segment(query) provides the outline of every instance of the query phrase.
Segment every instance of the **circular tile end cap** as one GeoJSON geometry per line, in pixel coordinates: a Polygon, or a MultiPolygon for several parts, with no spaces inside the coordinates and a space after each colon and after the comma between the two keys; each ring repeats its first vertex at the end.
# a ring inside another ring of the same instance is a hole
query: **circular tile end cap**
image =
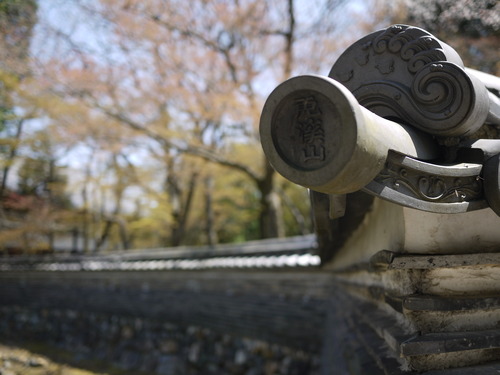
{"type": "MultiPolygon", "coordinates": [[[[318,191],[330,193],[344,193],[346,189],[354,191],[358,189],[350,189],[353,183],[346,181],[347,169],[357,167],[350,162],[357,150],[358,127],[365,127],[361,108],[354,97],[343,85],[328,77],[311,75],[305,75],[292,78],[282,83],[271,93],[264,106],[260,123],[261,142],[265,153],[271,164],[279,173],[292,182],[318,191]]],[[[363,186],[367,182],[363,182],[353,184],[363,186]]]]}

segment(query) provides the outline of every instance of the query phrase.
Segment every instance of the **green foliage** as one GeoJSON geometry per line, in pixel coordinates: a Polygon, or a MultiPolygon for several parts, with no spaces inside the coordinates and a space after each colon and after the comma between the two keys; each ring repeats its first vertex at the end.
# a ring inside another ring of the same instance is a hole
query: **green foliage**
{"type": "Polygon", "coordinates": [[[13,19],[11,22],[18,22],[18,19],[22,19],[26,18],[26,12],[30,13],[36,9],[37,5],[35,0],[2,0],[0,3],[0,15],[6,17],[13,19]]]}
{"type": "Polygon", "coordinates": [[[67,182],[67,177],[61,173],[59,168],[54,165],[54,161],[40,158],[35,158],[27,157],[23,162],[18,173],[18,190],[20,194],[27,195],[45,196],[50,194],[53,200],[60,204],[67,201],[67,199],[61,199],[65,194],[64,190],[67,182]]]}
{"type": "Polygon", "coordinates": [[[26,59],[29,53],[29,47],[32,31],[36,21],[37,4],[35,0],[2,0],[0,3],[0,46],[3,52],[2,59],[0,66],[4,69],[20,71],[18,63],[22,60],[26,59]]]}
{"type": "Polygon", "coordinates": [[[11,167],[15,160],[21,139],[22,119],[16,113],[15,108],[19,106],[16,95],[21,78],[29,72],[27,61],[32,30],[36,20],[37,3],[33,0],[1,0],[0,5],[0,52],[2,56],[0,60],[0,142],[1,180],[0,197],[4,194],[7,177],[11,167]]]}
{"type": "MultiPolygon", "coordinates": [[[[168,244],[168,240],[166,237],[167,228],[171,226],[173,222],[171,215],[169,214],[170,208],[165,197],[160,197],[156,206],[141,210],[141,211],[127,217],[128,228],[133,248],[149,248],[163,246],[168,244]]],[[[150,202],[155,200],[155,196],[148,196],[150,202]]]]}
{"type": "Polygon", "coordinates": [[[239,176],[235,174],[226,173],[225,178],[219,178],[217,182],[217,194],[215,198],[216,206],[217,234],[220,242],[224,243],[233,242],[240,242],[258,239],[260,234],[259,229],[259,203],[258,192],[250,181],[246,181],[239,176]]]}
{"type": "Polygon", "coordinates": [[[13,112],[12,108],[2,106],[0,109],[0,155],[7,155],[14,148],[18,146],[18,141],[15,136],[16,132],[16,128],[17,122],[15,121],[17,118],[13,112]]]}
{"type": "Polygon", "coordinates": [[[309,193],[307,189],[284,180],[281,184],[282,198],[284,205],[284,213],[283,211],[285,225],[285,229],[287,236],[291,236],[310,233],[313,229],[311,220],[310,203],[309,193]]]}
{"type": "Polygon", "coordinates": [[[69,208],[71,204],[66,192],[67,182],[67,177],[64,172],[62,167],[57,165],[57,161],[58,157],[55,150],[55,146],[47,131],[43,131],[35,133],[30,142],[30,156],[24,158],[18,172],[18,193],[25,195],[33,195],[47,199],[54,208],[69,208]]]}

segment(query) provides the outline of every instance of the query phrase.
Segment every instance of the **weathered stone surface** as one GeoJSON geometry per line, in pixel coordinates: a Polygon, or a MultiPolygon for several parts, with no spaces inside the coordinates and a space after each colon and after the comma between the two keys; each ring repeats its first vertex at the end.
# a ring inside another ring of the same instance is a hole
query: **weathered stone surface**
{"type": "Polygon", "coordinates": [[[260,124],[261,141],[265,154],[275,169],[286,178],[295,183],[323,193],[334,194],[352,193],[364,187],[383,169],[389,150],[395,150],[425,160],[434,159],[438,155],[436,146],[431,139],[404,126],[378,116],[359,105],[353,95],[342,85],[336,81],[327,77],[309,75],[291,78],[280,85],[271,93],[263,109],[260,124]]]}
{"type": "MultiPolygon", "coordinates": [[[[234,335],[249,336],[310,350],[317,350],[321,345],[323,323],[325,314],[325,300],[330,287],[331,275],[320,272],[270,271],[249,272],[229,271],[166,272],[9,272],[0,272],[0,296],[3,306],[22,306],[36,310],[55,308],[107,314],[134,316],[151,319],[159,319],[181,325],[195,325],[234,335]]],[[[132,327],[120,327],[121,331],[114,334],[126,341],[137,328],[132,327]]]]}
{"type": "Polygon", "coordinates": [[[341,55],[332,68],[329,76],[338,80],[349,89],[363,106],[383,117],[395,118],[399,122],[410,124],[428,133],[443,136],[461,136],[474,133],[486,122],[490,109],[490,102],[487,89],[481,81],[467,72],[461,59],[455,50],[431,34],[420,28],[406,25],[395,25],[369,34],[352,45],[341,55]]]}
{"type": "MultiPolygon", "coordinates": [[[[109,315],[70,310],[46,310],[42,312],[16,307],[2,307],[0,311],[0,327],[3,339],[12,337],[19,341],[26,340],[33,342],[42,341],[47,345],[52,345],[75,354],[75,359],[84,360],[100,360],[129,371],[142,371],[149,374],[170,375],[222,374],[232,375],[261,374],[285,374],[310,375],[319,374],[319,365],[317,354],[252,339],[217,333],[209,329],[192,326],[182,327],[155,321],[117,315],[109,315]],[[128,332],[125,339],[121,334],[124,330],[128,332]]],[[[27,364],[33,366],[41,365],[39,361],[27,359],[27,364]]]]}

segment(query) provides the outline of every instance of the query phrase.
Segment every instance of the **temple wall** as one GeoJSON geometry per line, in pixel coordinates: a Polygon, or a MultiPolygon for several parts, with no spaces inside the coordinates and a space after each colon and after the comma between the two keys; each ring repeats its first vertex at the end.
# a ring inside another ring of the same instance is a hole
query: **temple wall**
{"type": "Polygon", "coordinates": [[[276,373],[316,374],[319,370],[319,361],[327,312],[326,308],[331,279],[329,275],[318,270],[275,270],[225,270],[116,272],[37,272],[30,271],[0,272],[0,330],[3,338],[31,342],[43,342],[72,353],[82,359],[101,360],[125,369],[170,375],[181,374],[245,374],[276,373]]]}

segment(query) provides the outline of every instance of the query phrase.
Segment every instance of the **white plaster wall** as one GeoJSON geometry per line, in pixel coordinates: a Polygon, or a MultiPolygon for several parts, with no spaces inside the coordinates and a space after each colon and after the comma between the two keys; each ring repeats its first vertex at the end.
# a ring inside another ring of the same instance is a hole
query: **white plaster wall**
{"type": "Polygon", "coordinates": [[[500,251],[500,219],[490,208],[458,214],[438,214],[425,212],[412,209],[404,208],[405,234],[405,240],[404,251],[414,253],[429,253],[450,254],[500,251]]]}
{"type": "Polygon", "coordinates": [[[367,213],[362,223],[351,235],[327,267],[331,269],[341,269],[362,262],[366,262],[376,253],[382,250],[397,252],[419,254],[451,254],[489,252],[500,251],[500,219],[490,208],[481,210],[458,214],[436,214],[402,207],[392,203],[376,198],[371,211],[367,213]]]}
{"type": "Polygon", "coordinates": [[[357,263],[369,260],[371,256],[381,250],[401,251],[404,244],[404,219],[402,207],[380,199],[375,199],[371,211],[367,213],[361,225],[354,231],[334,258],[329,267],[335,269],[341,269],[357,263]]]}

